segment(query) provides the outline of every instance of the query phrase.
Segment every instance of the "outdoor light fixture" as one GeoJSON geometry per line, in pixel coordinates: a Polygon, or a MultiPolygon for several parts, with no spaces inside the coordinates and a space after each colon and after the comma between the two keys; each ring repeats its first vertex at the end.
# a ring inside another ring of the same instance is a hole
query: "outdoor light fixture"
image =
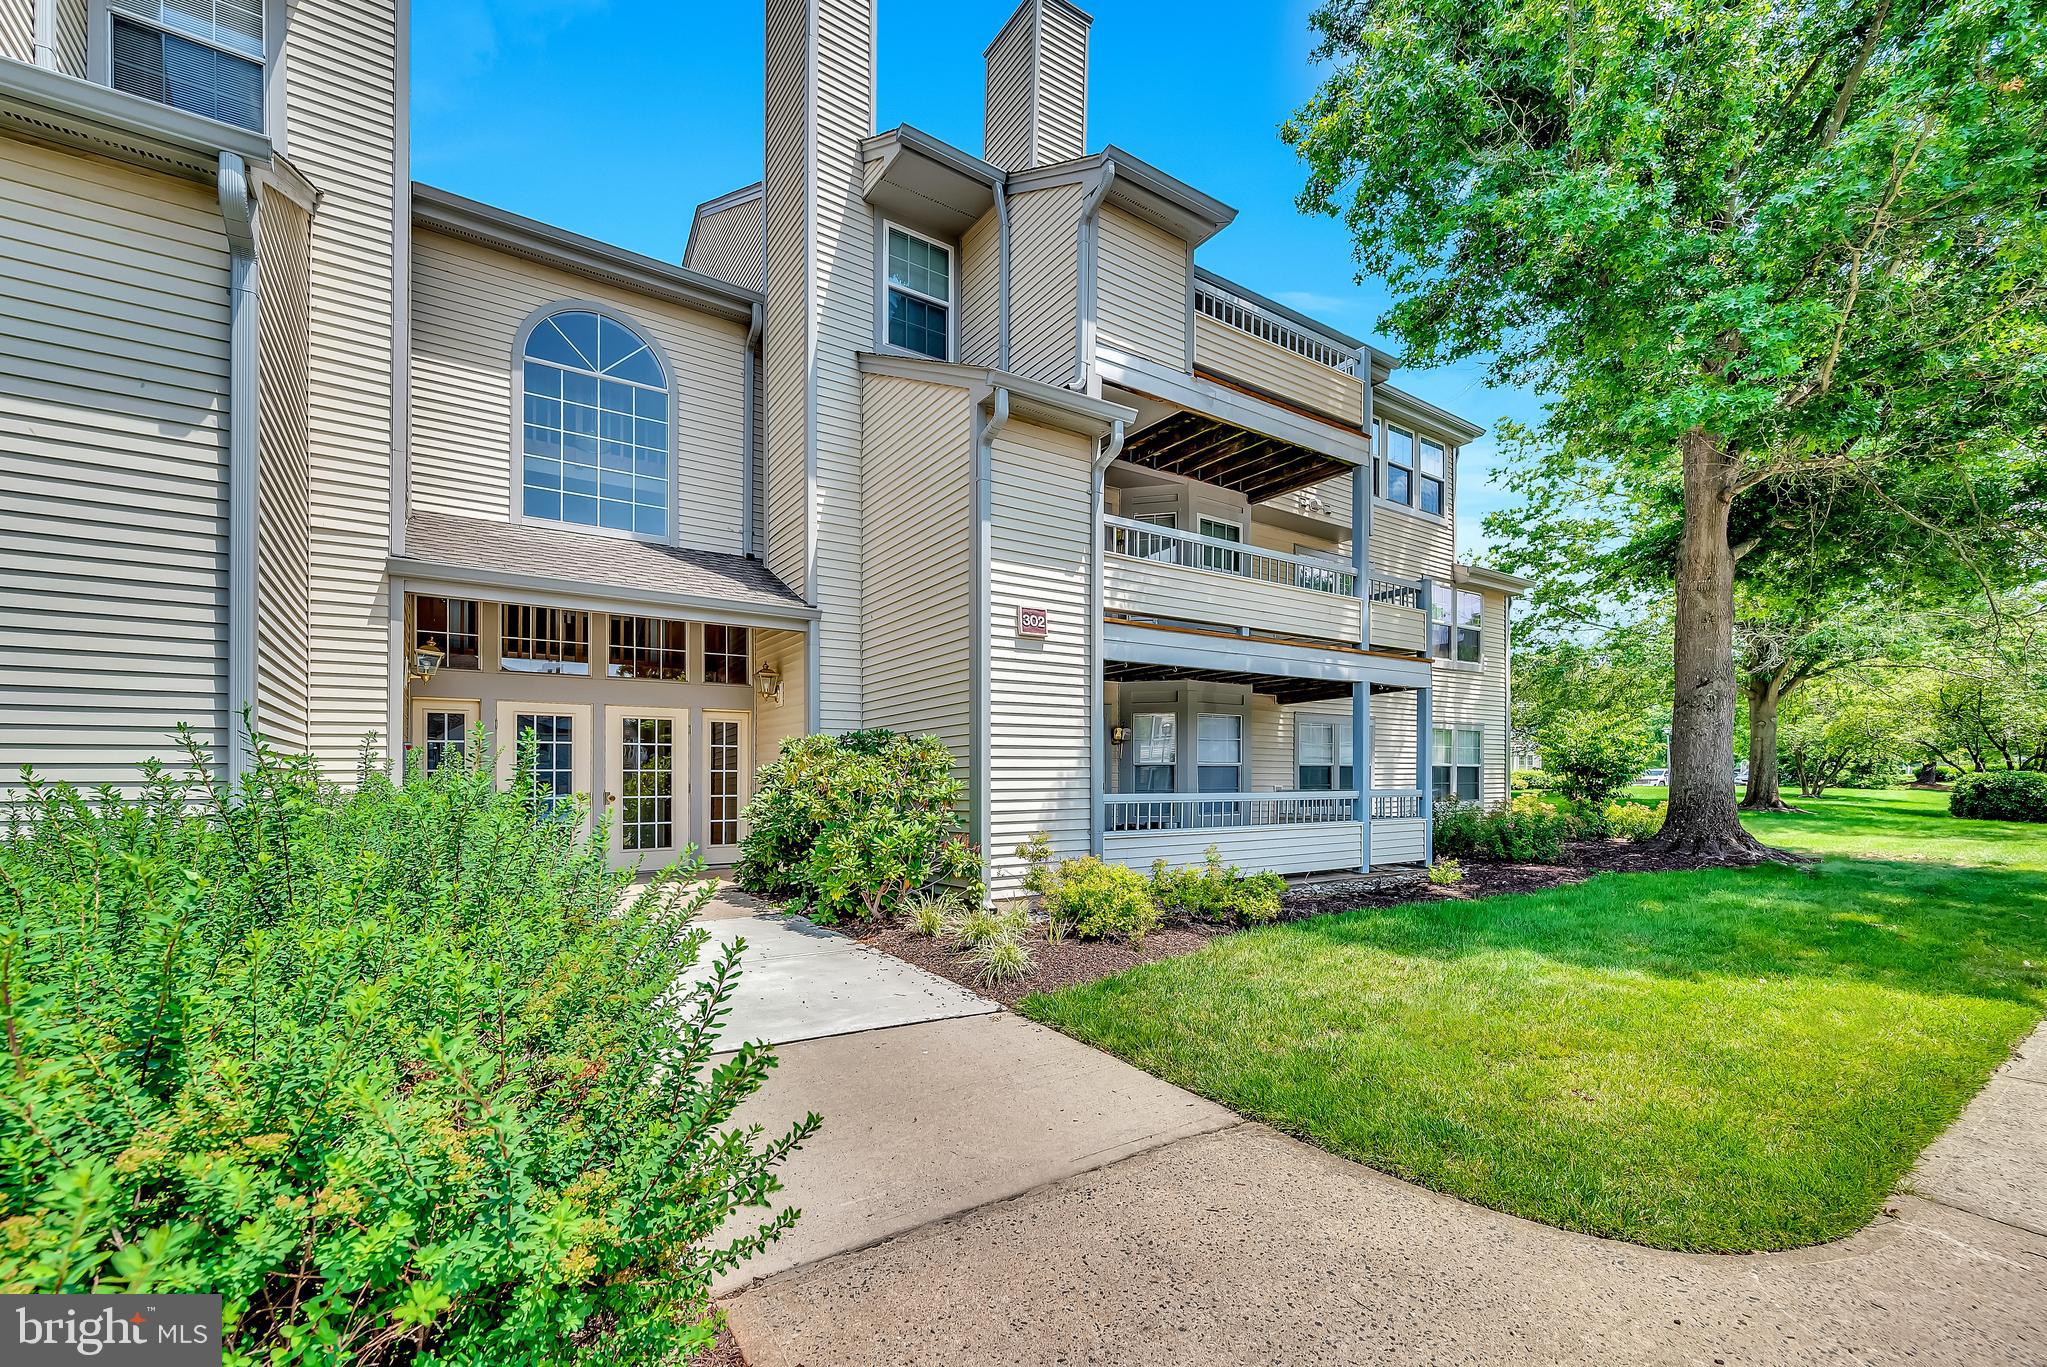
{"type": "Polygon", "coordinates": [[[1115,745],[1126,745],[1130,739],[1131,733],[1130,728],[1126,726],[1115,726],[1111,728],[1110,737],[1111,743],[1115,745]]]}
{"type": "Polygon", "coordinates": [[[412,680],[422,682],[430,681],[445,660],[445,652],[437,645],[429,641],[417,647],[413,655],[410,676],[412,680]]]}
{"type": "Polygon", "coordinates": [[[779,670],[770,665],[761,668],[755,675],[755,681],[759,697],[765,701],[780,703],[782,679],[779,670]]]}

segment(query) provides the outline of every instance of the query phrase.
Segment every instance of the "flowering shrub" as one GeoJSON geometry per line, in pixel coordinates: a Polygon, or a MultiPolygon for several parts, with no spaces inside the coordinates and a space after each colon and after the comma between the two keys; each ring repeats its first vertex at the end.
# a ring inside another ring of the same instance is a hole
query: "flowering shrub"
{"type": "Polygon", "coordinates": [[[0,1291],[222,1294],[226,1363],[669,1363],[710,1342],[709,1281],[777,1237],[796,1217],[787,1210],[736,1236],[719,1234],[729,1215],[766,1204],[776,1165],[817,1127],[813,1115],[773,1140],[723,1127],[773,1064],[754,1044],[709,1067],[738,966],[729,947],[684,987],[708,940],[689,920],[710,893],[697,865],[665,876],[634,900],[575,810],[536,821],[522,797],[496,788],[486,759],[395,784],[367,764],[352,791],[319,779],[312,762],[259,751],[252,773],[231,789],[210,778],[202,754],[182,778],[154,767],[136,800],[30,783],[0,850],[0,1019],[12,1058],[0,1105],[0,1291]]]}
{"type": "Polygon", "coordinates": [[[742,890],[784,901],[789,909],[826,925],[848,916],[870,919],[891,913],[908,893],[940,882],[964,884],[974,902],[982,897],[982,860],[960,829],[955,810],[965,787],[952,773],[952,753],[936,736],[911,737],[877,729],[787,739],[777,759],[760,770],[755,796],[743,815],[750,824],[734,875],[742,890]]]}

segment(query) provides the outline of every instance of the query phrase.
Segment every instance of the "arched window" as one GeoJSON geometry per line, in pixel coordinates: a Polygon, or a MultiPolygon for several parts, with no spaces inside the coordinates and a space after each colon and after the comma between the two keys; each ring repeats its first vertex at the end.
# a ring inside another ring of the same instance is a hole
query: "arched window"
{"type": "Polygon", "coordinates": [[[524,422],[521,499],[525,517],[660,537],[667,536],[670,493],[669,391],[662,364],[642,337],[611,318],[586,310],[567,310],[546,317],[531,329],[523,352],[524,422]]]}

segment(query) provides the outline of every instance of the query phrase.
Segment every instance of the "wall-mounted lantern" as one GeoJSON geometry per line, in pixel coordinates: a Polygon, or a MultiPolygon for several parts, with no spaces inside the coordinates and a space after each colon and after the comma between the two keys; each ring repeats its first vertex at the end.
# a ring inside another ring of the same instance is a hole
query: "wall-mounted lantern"
{"type": "Polygon", "coordinates": [[[412,658],[409,676],[412,681],[426,682],[432,679],[445,660],[445,652],[437,645],[429,641],[415,648],[412,658]]]}
{"type": "Polygon", "coordinates": [[[779,704],[781,697],[782,677],[778,669],[771,665],[762,667],[754,676],[758,695],[764,701],[779,704]]]}

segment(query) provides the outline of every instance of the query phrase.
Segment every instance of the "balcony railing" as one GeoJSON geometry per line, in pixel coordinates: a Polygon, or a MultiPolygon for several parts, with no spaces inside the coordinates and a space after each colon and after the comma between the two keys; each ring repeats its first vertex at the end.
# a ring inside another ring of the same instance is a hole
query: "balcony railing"
{"type": "Polygon", "coordinates": [[[1358,794],[1353,791],[1324,792],[1160,794],[1103,794],[1104,830],[1109,833],[1224,830],[1256,826],[1318,825],[1355,822],[1358,794]]]}
{"type": "Polygon", "coordinates": [[[1128,558],[1208,570],[1258,582],[1353,598],[1357,594],[1355,569],[1339,563],[1251,547],[1244,544],[1116,517],[1103,518],[1105,551],[1128,558]]]}
{"type": "Polygon", "coordinates": [[[1358,376],[1360,364],[1358,352],[1263,307],[1204,280],[1197,280],[1194,287],[1194,310],[1221,323],[1347,375],[1358,376]]]}
{"type": "Polygon", "coordinates": [[[1421,816],[1422,792],[1418,789],[1374,789],[1371,794],[1370,805],[1370,815],[1373,820],[1417,819],[1421,816]]]}

